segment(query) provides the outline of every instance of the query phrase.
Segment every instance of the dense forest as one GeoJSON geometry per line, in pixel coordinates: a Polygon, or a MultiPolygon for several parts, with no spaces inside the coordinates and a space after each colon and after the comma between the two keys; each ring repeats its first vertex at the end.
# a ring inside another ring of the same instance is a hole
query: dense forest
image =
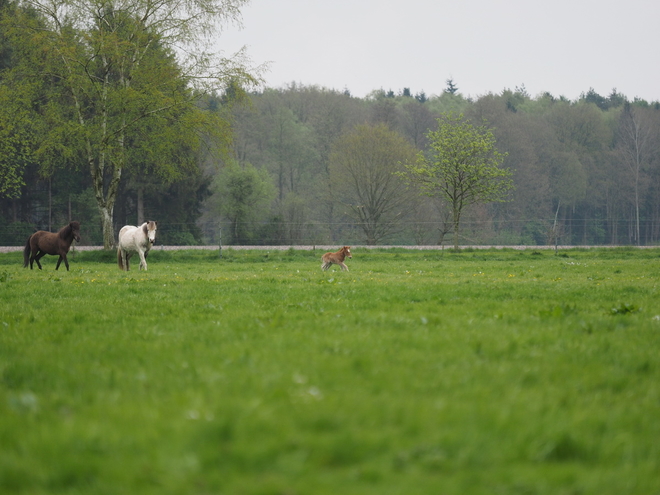
{"type": "MultiPolygon", "coordinates": [[[[418,151],[428,150],[427,132],[435,127],[438,116],[452,112],[491,126],[500,151],[507,154],[503,165],[513,171],[515,185],[508,202],[473,206],[465,217],[462,244],[545,244],[555,242],[566,244],[657,244],[660,234],[660,103],[629,98],[614,90],[606,97],[590,89],[574,102],[548,93],[532,97],[522,87],[469,99],[462,96],[456,82],[449,80],[441,95],[414,94],[406,88],[399,92],[376,90],[365,99],[351,97],[350,93],[292,84],[288,88],[270,89],[251,95],[250,103],[235,110],[234,156],[238,165],[264,171],[273,199],[256,207],[240,220],[251,225],[239,234],[241,242],[305,243],[322,242],[364,242],[367,238],[358,215],[350,206],[361,203],[354,174],[340,176],[339,154],[352,142],[351,153],[357,154],[359,145],[391,146],[382,136],[355,140],[362,126],[384,126],[418,151]]],[[[415,191],[399,192],[408,196],[397,212],[381,221],[394,223],[379,243],[436,244],[450,229],[446,206],[418,196],[415,191]]],[[[207,202],[202,224],[222,209],[223,196],[214,196],[207,202]]],[[[221,170],[216,181],[222,181],[225,172],[221,170]]],[[[232,222],[226,210],[222,220],[232,222]]]]}
{"type": "MultiPolygon", "coordinates": [[[[630,99],[614,90],[604,97],[589,89],[575,102],[546,93],[532,98],[523,87],[468,99],[462,96],[456,82],[449,80],[441,95],[414,94],[406,88],[399,92],[377,90],[366,98],[353,98],[350,93],[297,85],[252,94],[249,102],[235,111],[234,158],[237,166],[262,171],[270,199],[260,204],[247,201],[253,208],[233,216],[225,194],[210,197],[200,223],[208,226],[219,210],[228,227],[236,220],[246,225],[230,238],[245,243],[274,243],[363,242],[370,237],[365,230],[365,221],[352,206],[364,203],[355,173],[342,173],[340,153],[358,154],[362,146],[392,147],[392,137],[364,135],[364,126],[384,126],[417,152],[428,150],[427,135],[439,116],[451,112],[491,126],[500,151],[507,154],[503,165],[513,171],[515,186],[508,202],[473,206],[463,221],[462,244],[649,244],[658,243],[660,232],[660,103],[630,99]]],[[[375,242],[405,244],[434,244],[443,240],[451,227],[446,206],[410,191],[398,190],[397,195],[405,200],[380,221],[389,226],[375,242]]],[[[399,162],[412,152],[399,142],[399,162]]],[[[232,172],[221,168],[216,183],[232,172]]],[[[380,163],[388,168],[386,157],[380,163]]]]}
{"type": "MultiPolygon", "coordinates": [[[[130,75],[120,73],[116,65],[106,68],[104,81],[121,83],[122,122],[135,123],[118,127],[114,137],[120,144],[103,149],[116,168],[89,174],[99,159],[88,153],[90,142],[107,143],[88,122],[99,96],[70,75],[66,81],[41,51],[48,40],[36,37],[40,30],[10,30],[18,17],[37,26],[44,22],[38,11],[21,11],[14,3],[0,0],[4,28],[0,33],[0,245],[20,245],[34,229],[55,230],[72,218],[82,223],[83,244],[104,245],[102,192],[116,187],[111,220],[114,236],[121,226],[151,219],[159,221],[158,243],[178,245],[207,244],[435,244],[444,242],[452,227],[447,206],[440,198],[422,196],[399,176],[403,164],[428,151],[428,135],[442,115],[458,115],[491,128],[506,168],[512,170],[514,186],[505,202],[472,205],[464,212],[460,244],[542,245],[552,243],[579,245],[652,245],[660,243],[660,104],[611,91],[606,97],[589,88],[576,101],[548,93],[532,96],[522,87],[474,97],[462,96],[459,81],[438,79],[439,94],[428,95],[405,88],[396,91],[377,89],[363,99],[352,96],[349,88],[342,91],[296,84],[283,88],[250,89],[249,82],[233,76],[225,79],[223,89],[207,91],[186,83],[176,57],[161,44],[150,42],[146,56],[130,75]],[[75,114],[76,89],[85,94],[84,110],[75,114]],[[168,101],[168,111],[157,114],[144,108],[163,108],[168,101]]],[[[112,20],[125,29],[137,22],[112,12],[112,20]]],[[[100,64],[85,71],[100,75],[104,67],[100,64]]]]}

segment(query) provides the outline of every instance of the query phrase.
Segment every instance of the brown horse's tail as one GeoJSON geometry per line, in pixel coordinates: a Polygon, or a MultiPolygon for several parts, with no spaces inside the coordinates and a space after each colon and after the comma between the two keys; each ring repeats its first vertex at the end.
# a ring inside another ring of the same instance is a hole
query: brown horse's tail
{"type": "Polygon", "coordinates": [[[117,253],[117,260],[119,269],[124,270],[125,270],[123,262],[123,259],[120,246],[119,248],[118,246],[117,253]]]}
{"type": "Polygon", "coordinates": [[[23,251],[24,261],[24,263],[23,268],[27,267],[29,263],[29,259],[31,251],[30,240],[32,236],[29,236],[23,251]]]}

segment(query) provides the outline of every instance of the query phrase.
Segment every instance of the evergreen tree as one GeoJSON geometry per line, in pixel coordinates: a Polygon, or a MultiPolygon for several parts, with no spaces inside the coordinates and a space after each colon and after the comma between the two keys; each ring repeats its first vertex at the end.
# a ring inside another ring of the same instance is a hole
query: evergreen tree
{"type": "Polygon", "coordinates": [[[449,94],[453,95],[457,93],[459,88],[454,84],[453,78],[450,78],[446,80],[447,87],[446,85],[446,87],[445,92],[449,94]]]}

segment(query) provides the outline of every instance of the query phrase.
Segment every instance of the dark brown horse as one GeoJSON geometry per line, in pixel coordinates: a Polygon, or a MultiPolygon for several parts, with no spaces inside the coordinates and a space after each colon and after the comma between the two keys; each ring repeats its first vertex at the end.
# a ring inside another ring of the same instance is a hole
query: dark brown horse
{"type": "Polygon", "coordinates": [[[68,272],[69,264],[66,256],[74,239],[78,242],[80,241],[80,223],[77,221],[73,221],[62,228],[56,233],[52,233],[44,231],[37,231],[28,238],[23,252],[24,256],[24,267],[28,267],[28,261],[31,269],[33,268],[33,261],[35,261],[41,271],[42,267],[39,260],[47,254],[52,255],[60,255],[55,269],[58,270],[63,259],[68,272]]]}

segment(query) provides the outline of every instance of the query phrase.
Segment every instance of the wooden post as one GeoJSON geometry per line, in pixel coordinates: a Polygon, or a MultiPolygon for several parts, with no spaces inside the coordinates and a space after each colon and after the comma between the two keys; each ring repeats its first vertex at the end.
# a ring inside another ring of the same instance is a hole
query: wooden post
{"type": "Polygon", "coordinates": [[[219,233],[219,258],[222,259],[222,230],[221,225],[218,229],[219,233]]]}

